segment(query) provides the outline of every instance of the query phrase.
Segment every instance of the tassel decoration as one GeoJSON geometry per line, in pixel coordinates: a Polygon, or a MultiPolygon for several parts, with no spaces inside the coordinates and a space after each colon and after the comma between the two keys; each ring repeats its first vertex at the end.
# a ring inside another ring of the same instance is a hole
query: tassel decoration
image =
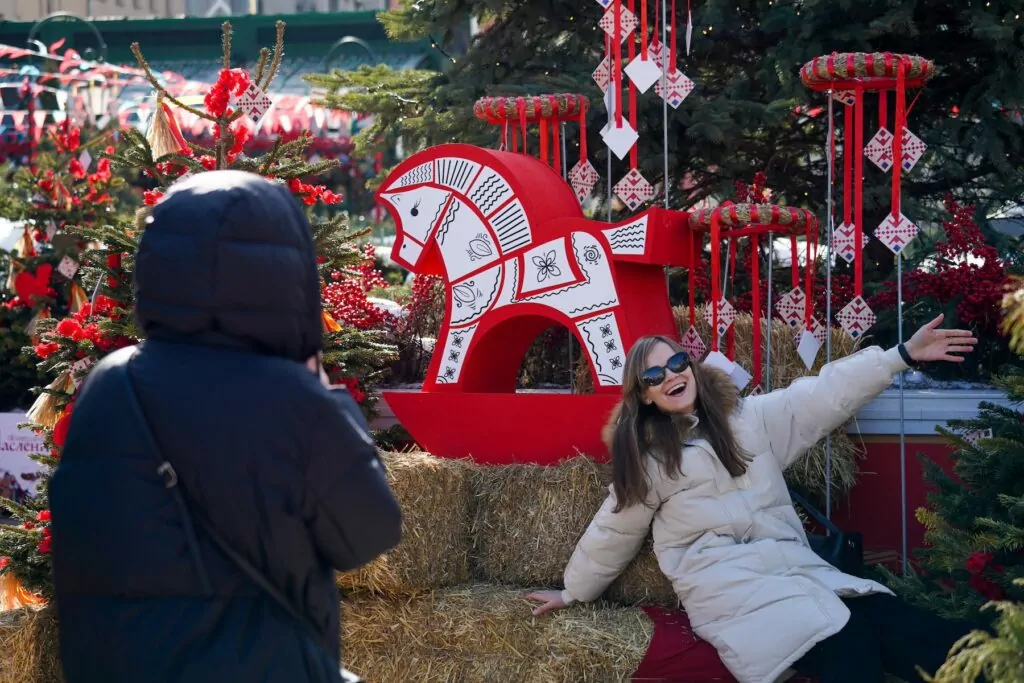
{"type": "Polygon", "coordinates": [[[163,100],[163,96],[158,96],[157,105],[147,136],[147,142],[149,143],[154,160],[172,154],[178,154],[191,155],[191,150],[183,138],[180,128],[173,114],[168,106],[163,100]]]}
{"type": "Polygon", "coordinates": [[[69,395],[74,391],[74,384],[70,371],[65,370],[57,378],[46,387],[46,391],[37,398],[27,413],[27,418],[38,426],[51,429],[55,426],[61,414],[57,404],[57,397],[54,392],[69,395]]]}
{"type": "Polygon", "coordinates": [[[22,234],[16,242],[14,250],[18,258],[23,259],[31,258],[37,255],[32,237],[26,225],[22,234]]]}
{"type": "Polygon", "coordinates": [[[68,296],[69,308],[72,313],[77,313],[83,306],[89,302],[89,298],[86,292],[77,281],[73,281],[70,286],[68,296]]]}
{"type": "Polygon", "coordinates": [[[34,315],[27,325],[25,331],[26,335],[33,339],[33,344],[36,344],[36,334],[39,322],[42,320],[51,318],[51,313],[49,307],[44,307],[34,315]]]}
{"type": "Polygon", "coordinates": [[[322,312],[323,331],[327,333],[339,332],[343,328],[325,311],[322,312]]]}

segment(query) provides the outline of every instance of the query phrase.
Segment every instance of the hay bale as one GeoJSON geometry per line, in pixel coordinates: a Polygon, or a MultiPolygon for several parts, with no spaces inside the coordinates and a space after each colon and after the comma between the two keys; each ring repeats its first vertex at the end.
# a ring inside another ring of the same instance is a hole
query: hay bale
{"type": "Polygon", "coordinates": [[[344,666],[377,683],[415,681],[427,683],[488,683],[501,680],[524,680],[563,683],[582,681],[619,681],[627,679],[641,662],[654,628],[639,609],[598,606],[575,607],[552,616],[534,618],[522,589],[476,584],[424,594],[417,597],[382,600],[365,594],[346,601],[342,641],[344,666]]]}
{"type": "Polygon", "coordinates": [[[58,632],[56,609],[51,607],[41,609],[23,608],[0,613],[0,651],[3,655],[0,659],[0,683],[60,683],[64,680],[59,655],[58,632]]]}
{"type": "Polygon", "coordinates": [[[648,537],[638,554],[624,572],[609,588],[603,597],[613,602],[627,606],[646,605],[653,604],[674,607],[679,604],[679,599],[670,581],[661,570],[652,546],[652,539],[648,537]]]}
{"type": "MultiPolygon", "coordinates": [[[[481,467],[476,474],[476,512],[473,528],[473,572],[482,580],[493,583],[538,587],[555,587],[563,585],[563,573],[579,539],[608,494],[609,469],[584,456],[578,456],[555,466],[515,465],[500,467],[481,467]]],[[[660,571],[649,537],[638,555],[606,593],[605,598],[625,605],[654,604],[676,605],[678,599],[668,580],[660,571]]]]}
{"type": "Polygon", "coordinates": [[[490,583],[530,586],[556,586],[561,584],[563,571],[580,537],[607,495],[605,469],[586,456],[577,456],[555,466],[519,465],[480,467],[476,474],[474,486],[476,512],[473,525],[473,562],[475,575],[490,583]]]}
{"type": "Polygon", "coordinates": [[[390,484],[402,509],[403,517],[402,540],[394,550],[355,571],[338,575],[338,585],[342,590],[392,594],[410,594],[463,583],[470,578],[469,564],[473,465],[465,461],[437,458],[421,453],[384,453],[382,457],[390,484]]]}

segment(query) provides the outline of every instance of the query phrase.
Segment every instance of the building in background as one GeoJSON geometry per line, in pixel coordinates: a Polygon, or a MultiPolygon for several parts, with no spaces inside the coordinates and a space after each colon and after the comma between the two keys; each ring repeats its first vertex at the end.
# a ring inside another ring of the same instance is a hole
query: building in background
{"type": "Polygon", "coordinates": [[[187,0],[3,0],[0,4],[0,15],[6,21],[36,21],[55,12],[64,11],[84,17],[101,18],[167,18],[185,15],[187,0]]]}
{"type": "Polygon", "coordinates": [[[397,4],[394,0],[0,0],[0,20],[15,21],[36,21],[55,12],[62,11],[93,19],[122,18],[154,18],[232,16],[254,14],[264,14],[268,15],[337,12],[381,11],[386,10],[397,4]]]}

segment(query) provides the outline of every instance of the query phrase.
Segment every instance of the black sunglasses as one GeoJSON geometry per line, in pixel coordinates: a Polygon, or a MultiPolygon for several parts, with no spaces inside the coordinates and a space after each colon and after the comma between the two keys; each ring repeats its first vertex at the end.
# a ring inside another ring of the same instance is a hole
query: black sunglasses
{"type": "Polygon", "coordinates": [[[666,369],[676,374],[680,374],[686,371],[690,367],[691,363],[690,358],[687,352],[681,351],[670,357],[664,366],[656,366],[645,369],[641,376],[643,383],[650,387],[654,387],[658,386],[664,382],[666,378],[666,369]]]}

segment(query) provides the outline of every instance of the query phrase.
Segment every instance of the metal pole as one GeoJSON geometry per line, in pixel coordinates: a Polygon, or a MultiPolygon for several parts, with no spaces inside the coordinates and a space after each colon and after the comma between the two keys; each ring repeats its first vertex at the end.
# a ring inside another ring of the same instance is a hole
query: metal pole
{"type": "MultiPolygon", "coordinates": [[[[902,572],[905,577],[908,573],[907,487],[905,428],[904,386],[905,373],[901,372],[897,378],[899,388],[900,458],[901,498],[901,558],[902,572]]],[[[899,343],[903,343],[903,324],[902,255],[897,253],[898,317],[898,337],[899,343]]]]}
{"type": "Polygon", "coordinates": [[[607,202],[607,221],[612,222],[612,205],[613,195],[612,172],[612,152],[609,146],[607,149],[607,188],[606,192],[607,202]]]}
{"type": "MultiPolygon", "coordinates": [[[[832,289],[832,265],[833,251],[832,238],[834,227],[833,194],[833,157],[835,128],[834,123],[834,102],[831,89],[827,92],[828,106],[828,136],[826,142],[827,183],[826,198],[826,209],[827,213],[825,225],[827,246],[826,271],[826,363],[830,363],[832,358],[832,346],[831,341],[832,319],[831,301],[832,289]]],[[[826,493],[825,514],[827,519],[831,519],[831,480],[832,476],[831,449],[831,432],[826,437],[825,466],[826,493]]]]}
{"type": "MultiPolygon", "coordinates": [[[[667,100],[663,97],[663,176],[664,208],[669,210],[670,196],[669,163],[668,159],[669,143],[669,113],[667,100]]],[[[668,31],[667,2],[662,1],[662,48],[665,55],[664,59],[667,66],[667,58],[668,44],[668,31]]],[[[661,76],[662,92],[667,94],[667,72],[663,68],[661,76]]],[[[664,272],[665,276],[666,290],[670,291],[669,267],[665,265],[664,272]]],[[[690,268],[694,267],[697,257],[697,253],[692,254],[690,268]]],[[[671,39],[677,39],[674,34],[671,39]]],[[[671,68],[676,68],[676,65],[671,65],[671,68]]]]}
{"type": "MultiPolygon", "coordinates": [[[[561,172],[563,181],[567,181],[567,165],[566,126],[564,122],[559,122],[560,129],[561,163],[561,172]]],[[[575,393],[574,347],[573,344],[574,336],[570,331],[568,343],[569,369],[569,385],[571,394],[575,393]]]]}

